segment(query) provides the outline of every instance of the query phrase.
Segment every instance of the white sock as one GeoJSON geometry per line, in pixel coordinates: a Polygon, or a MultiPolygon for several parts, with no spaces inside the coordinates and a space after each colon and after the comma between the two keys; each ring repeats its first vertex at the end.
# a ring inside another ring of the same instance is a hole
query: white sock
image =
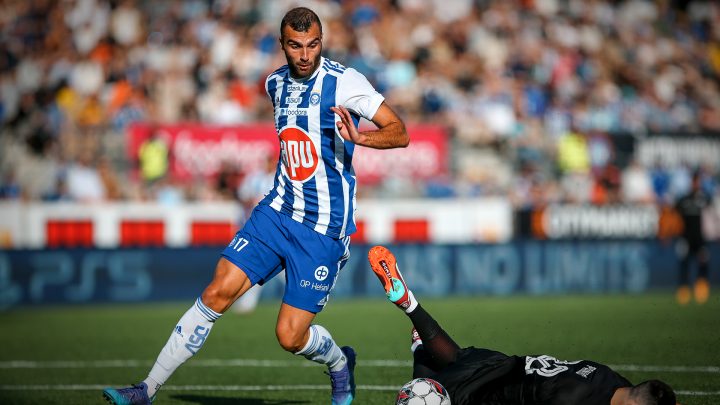
{"type": "Polygon", "coordinates": [[[147,386],[148,396],[151,398],[158,391],[162,385],[153,379],[153,378],[149,376],[143,381],[147,386]]]}
{"type": "Polygon", "coordinates": [[[417,349],[419,347],[423,345],[422,339],[419,338],[419,335],[416,329],[413,329],[413,337],[410,349],[413,354],[417,349]]]}
{"type": "Polygon", "coordinates": [[[214,323],[221,315],[204,305],[199,296],[195,303],[180,319],[167,342],[161,351],[145,382],[148,386],[148,393],[151,397],[160,388],[179,366],[196,353],[203,345],[214,323]]]}
{"type": "Polygon", "coordinates": [[[319,363],[327,365],[331,372],[340,371],[347,363],[346,358],[338,345],[334,341],[328,331],[320,325],[311,325],[309,329],[309,336],[308,341],[304,347],[299,351],[294,354],[301,355],[310,360],[319,363]]]}
{"type": "Polygon", "coordinates": [[[408,288],[408,299],[410,303],[408,307],[404,309],[405,312],[409,314],[410,313],[417,307],[418,303],[418,302],[415,298],[412,292],[408,288]]]}
{"type": "Polygon", "coordinates": [[[414,353],[418,348],[419,347],[423,345],[422,342],[423,341],[414,341],[416,342],[412,342],[411,347],[410,346],[411,353],[414,353]]]}

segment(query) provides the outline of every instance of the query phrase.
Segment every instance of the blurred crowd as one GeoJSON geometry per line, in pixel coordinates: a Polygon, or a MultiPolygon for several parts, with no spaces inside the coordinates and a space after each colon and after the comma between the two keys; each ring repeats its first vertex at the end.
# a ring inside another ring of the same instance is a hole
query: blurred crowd
{"type": "MultiPolygon", "coordinates": [[[[426,197],[504,195],[521,208],[554,201],[605,203],[672,201],[689,189],[692,172],[702,170],[706,192],[715,194],[720,167],[646,165],[632,158],[619,163],[615,147],[620,134],[643,135],[650,132],[711,133],[720,131],[720,5],[713,1],[503,0],[310,0],[301,3],[319,13],[324,25],[324,55],[363,72],[408,122],[443,124],[450,135],[452,168],[450,177],[420,183],[412,179],[394,179],[362,192],[367,196],[426,197]]],[[[147,2],[129,0],[5,0],[0,5],[0,197],[55,201],[248,199],[246,183],[267,175],[225,166],[216,180],[180,183],[163,171],[163,149],[157,145],[146,152],[161,174],[145,177],[140,162],[126,158],[125,135],[129,124],[140,121],[167,123],[191,121],[225,125],[272,121],[272,110],[263,88],[266,75],[285,62],[277,40],[281,16],[298,1],[166,0],[147,2]]]]}

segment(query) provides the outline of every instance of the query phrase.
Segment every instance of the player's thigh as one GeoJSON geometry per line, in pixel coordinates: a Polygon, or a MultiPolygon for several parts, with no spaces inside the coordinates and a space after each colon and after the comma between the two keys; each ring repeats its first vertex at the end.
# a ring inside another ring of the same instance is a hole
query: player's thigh
{"type": "Polygon", "coordinates": [[[202,295],[203,303],[215,311],[221,313],[225,312],[230,305],[253,285],[246,274],[237,266],[223,257],[218,261],[212,281],[205,289],[202,295]]]}
{"type": "Polygon", "coordinates": [[[283,302],[294,307],[315,313],[320,312],[326,303],[330,292],[337,281],[338,275],[348,256],[347,245],[350,239],[334,239],[318,233],[306,226],[298,224],[301,228],[296,229],[290,242],[286,256],[286,287],[283,302]]]}
{"type": "Polygon", "coordinates": [[[247,275],[251,285],[258,284],[262,285],[277,275],[282,269],[284,265],[284,260],[278,252],[281,241],[276,240],[278,235],[282,235],[281,225],[276,218],[270,217],[255,209],[245,225],[221,253],[222,257],[236,266],[241,271],[247,275]]]}

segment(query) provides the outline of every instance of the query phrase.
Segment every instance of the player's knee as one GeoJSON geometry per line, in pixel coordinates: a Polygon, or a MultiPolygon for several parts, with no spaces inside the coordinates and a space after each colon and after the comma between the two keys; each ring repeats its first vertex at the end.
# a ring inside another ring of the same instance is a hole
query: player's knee
{"type": "Polygon", "coordinates": [[[220,289],[215,287],[211,285],[206,288],[203,292],[201,297],[203,303],[207,306],[213,310],[217,312],[222,313],[232,304],[232,297],[220,289]]]}
{"type": "Polygon", "coordinates": [[[304,346],[303,338],[305,334],[304,331],[300,332],[295,330],[288,325],[278,324],[276,327],[276,334],[278,342],[283,349],[287,351],[292,353],[296,353],[301,350],[304,346]]]}

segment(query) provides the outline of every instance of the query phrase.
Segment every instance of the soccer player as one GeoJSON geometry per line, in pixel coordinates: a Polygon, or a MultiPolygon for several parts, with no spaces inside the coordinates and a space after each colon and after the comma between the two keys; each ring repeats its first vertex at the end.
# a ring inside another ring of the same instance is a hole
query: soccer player
{"type": "Polygon", "coordinates": [[[321,56],[323,35],[320,19],[311,9],[300,7],[288,11],[280,25],[280,42],[288,63],[270,74],[266,81],[266,89],[274,108],[275,123],[281,149],[273,188],[254,210],[247,222],[221,254],[213,279],[193,305],[180,319],[146,379],[133,387],[104,389],[104,398],[115,404],[147,404],[153,400],[157,391],[177,368],[196,353],[205,342],[214,324],[233,302],[255,284],[263,284],[285,269],[287,282],[276,326],[276,334],[282,349],[328,366],[332,390],[331,404],[350,404],[356,395],[353,371],[356,355],[352,348],[338,346],[326,329],[312,322],[316,314],[322,310],[348,256],[349,237],[355,230],[354,218],[356,182],[351,160],[355,144],[380,149],[407,147],[409,140],[404,124],[362,74],[321,56]],[[357,127],[360,116],[372,121],[378,129],[360,132],[357,127]]]}
{"type": "Polygon", "coordinates": [[[690,192],[682,197],[676,202],[675,207],[683,222],[683,229],[678,248],[682,256],[680,262],[679,285],[676,294],[677,301],[682,305],[688,304],[691,297],[689,271],[690,261],[693,256],[697,259],[698,271],[694,286],[695,299],[699,304],[703,304],[709,299],[710,287],[708,277],[710,256],[706,244],[702,228],[702,218],[704,210],[712,204],[712,200],[702,189],[701,183],[702,179],[701,172],[697,171],[693,174],[690,192]]]}
{"type": "Polygon", "coordinates": [[[372,269],[384,286],[388,299],[405,312],[413,324],[412,347],[414,359],[413,378],[431,378],[443,385],[449,394],[453,405],[511,404],[522,405],[539,404],[572,405],[676,405],[676,399],[673,390],[666,384],[657,380],[651,380],[635,385],[605,365],[586,360],[562,361],[547,355],[511,356],[492,350],[472,347],[461,348],[420,305],[401,276],[395,257],[389,250],[381,246],[375,246],[369,251],[368,258],[372,269]]]}

